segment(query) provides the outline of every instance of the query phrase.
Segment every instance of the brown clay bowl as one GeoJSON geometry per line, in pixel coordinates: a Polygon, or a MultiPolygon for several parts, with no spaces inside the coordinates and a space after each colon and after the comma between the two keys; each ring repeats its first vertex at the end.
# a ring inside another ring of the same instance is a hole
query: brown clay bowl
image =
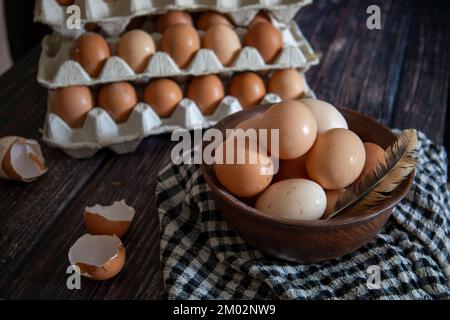
{"type": "MultiPolygon", "coordinates": [[[[392,213],[392,208],[406,196],[413,183],[414,172],[393,192],[390,198],[376,207],[355,217],[343,217],[330,220],[308,221],[292,220],[272,217],[248,205],[225,190],[214,176],[213,166],[202,164],[201,171],[207,183],[211,189],[218,209],[232,229],[246,242],[261,252],[281,259],[303,263],[315,263],[341,257],[360,248],[372,240],[383,227],[392,213]]],[[[342,108],[340,110],[346,119],[350,129],[359,135],[364,142],[373,142],[387,149],[395,140],[395,135],[386,127],[374,120],[357,112],[342,108]]],[[[244,120],[264,112],[271,105],[264,105],[253,109],[239,112],[228,117],[216,124],[215,128],[220,130],[231,129],[244,120]]],[[[204,147],[210,142],[205,142],[204,147]]]]}

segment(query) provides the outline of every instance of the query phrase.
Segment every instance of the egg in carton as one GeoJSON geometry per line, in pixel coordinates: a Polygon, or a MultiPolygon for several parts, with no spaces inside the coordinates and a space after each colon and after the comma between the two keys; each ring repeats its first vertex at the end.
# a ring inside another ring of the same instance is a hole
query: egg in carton
{"type": "MultiPolygon", "coordinates": [[[[131,153],[135,151],[143,138],[153,135],[172,132],[177,129],[193,130],[209,128],[222,119],[236,112],[243,110],[239,100],[231,96],[225,96],[222,100],[213,114],[208,116],[204,116],[194,101],[186,98],[182,99],[170,117],[162,118],[157,115],[149,104],[139,102],[134,108],[127,121],[123,123],[116,123],[104,109],[97,107],[89,112],[82,127],[73,129],[57,115],[49,111],[47,113],[43,133],[43,140],[50,145],[61,149],[73,158],[83,158],[92,157],[98,150],[106,147],[119,154],[131,153]]],[[[282,100],[279,96],[269,92],[264,97],[261,103],[275,103],[282,100]]],[[[305,80],[305,97],[315,98],[315,95],[305,80]]],[[[51,105],[48,103],[48,111],[51,105]]]]}
{"type": "MultiPolygon", "coordinates": [[[[181,70],[167,52],[156,51],[150,59],[144,73],[137,73],[120,57],[113,55],[106,61],[98,78],[91,78],[78,62],[70,58],[70,52],[74,41],[63,38],[56,34],[44,37],[43,48],[39,63],[38,82],[48,88],[53,88],[77,85],[86,85],[90,86],[98,84],[119,81],[130,81],[147,82],[150,78],[171,77],[175,76],[179,78],[209,74],[229,74],[242,71],[259,71],[292,68],[300,69],[305,72],[310,66],[317,64],[319,60],[309,43],[296,23],[293,22],[281,30],[284,47],[272,63],[266,64],[257,49],[252,47],[243,47],[231,65],[226,67],[222,65],[217,56],[212,50],[202,48],[195,54],[187,68],[181,70]]],[[[107,39],[114,55],[115,44],[120,38],[115,37],[107,39]]],[[[161,37],[160,33],[151,33],[158,49],[161,37]]],[[[242,40],[246,32],[245,28],[237,28],[236,32],[242,40]]],[[[199,31],[201,38],[204,33],[199,31]]]]}
{"type": "Polygon", "coordinates": [[[34,16],[35,21],[50,25],[55,31],[67,37],[75,38],[86,31],[84,27],[88,23],[96,23],[108,36],[117,36],[123,32],[131,19],[141,16],[162,14],[170,10],[180,10],[192,12],[211,10],[226,13],[236,26],[247,26],[261,9],[267,12],[271,20],[283,24],[288,24],[303,6],[311,4],[313,0],[186,0],[74,0],[73,4],[79,6],[81,16],[80,29],[69,29],[66,24],[66,20],[70,15],[67,11],[67,7],[59,4],[57,0],[36,0],[34,16]]]}

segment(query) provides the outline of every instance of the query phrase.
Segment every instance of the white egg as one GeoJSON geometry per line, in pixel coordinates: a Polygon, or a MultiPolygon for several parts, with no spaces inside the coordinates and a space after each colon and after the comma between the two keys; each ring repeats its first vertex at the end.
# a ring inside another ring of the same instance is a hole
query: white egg
{"type": "Polygon", "coordinates": [[[325,192],[320,185],[312,181],[304,179],[289,179],[274,184],[261,194],[257,200],[255,208],[275,217],[302,220],[319,220],[325,212],[327,200],[325,192]]]}
{"type": "Polygon", "coordinates": [[[348,129],[348,125],[345,119],[341,113],[332,105],[326,102],[319,100],[307,98],[300,100],[302,102],[311,110],[315,117],[317,122],[318,133],[324,132],[336,128],[341,128],[348,129]]]}

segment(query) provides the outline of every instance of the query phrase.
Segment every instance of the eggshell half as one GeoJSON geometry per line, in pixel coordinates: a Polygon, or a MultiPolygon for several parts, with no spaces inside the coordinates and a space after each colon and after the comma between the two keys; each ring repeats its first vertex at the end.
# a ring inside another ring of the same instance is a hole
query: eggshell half
{"type": "Polygon", "coordinates": [[[81,275],[94,280],[106,280],[112,278],[120,272],[124,265],[126,258],[125,248],[120,240],[117,236],[101,235],[95,235],[85,234],[77,240],[69,250],[68,257],[71,265],[78,267],[81,275]]]}
{"type": "Polygon", "coordinates": [[[34,140],[21,138],[21,137],[13,136],[9,137],[0,138],[0,177],[7,179],[28,182],[34,181],[46,173],[47,171],[44,158],[42,154],[40,146],[38,142],[34,140]]]}
{"type": "Polygon", "coordinates": [[[134,209],[126,204],[124,200],[115,202],[109,206],[103,206],[98,204],[92,207],[86,207],[84,217],[87,230],[90,234],[97,235],[115,235],[121,238],[128,230],[135,213],[134,209]]]}

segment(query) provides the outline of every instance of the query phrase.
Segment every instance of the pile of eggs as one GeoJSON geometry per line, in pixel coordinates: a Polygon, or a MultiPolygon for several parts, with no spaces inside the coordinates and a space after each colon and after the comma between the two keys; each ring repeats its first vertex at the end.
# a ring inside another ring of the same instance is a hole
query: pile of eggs
{"type": "MultiPolygon", "coordinates": [[[[244,164],[229,164],[224,161],[215,161],[214,170],[217,179],[228,192],[248,203],[253,204],[255,208],[270,216],[298,220],[313,220],[326,219],[333,211],[336,201],[344,190],[374,170],[380,161],[384,161],[385,150],[376,144],[364,142],[355,133],[350,130],[344,117],[336,108],[327,102],[311,99],[283,101],[272,106],[261,115],[244,121],[234,129],[268,129],[279,129],[279,147],[276,155],[279,160],[279,171],[274,175],[274,164],[271,157],[259,152],[261,147],[271,155],[271,144],[264,141],[258,141],[259,146],[257,150],[250,149],[248,145],[235,144],[235,148],[244,148],[245,160],[244,164]],[[257,161],[250,161],[253,152],[257,153],[257,161]]],[[[226,141],[216,150],[224,150],[224,156],[227,152],[226,141]]]]}
{"type": "MultiPolygon", "coordinates": [[[[117,124],[126,121],[139,100],[150,105],[158,116],[163,118],[170,117],[182,99],[187,98],[195,102],[204,115],[212,115],[226,94],[237,98],[244,109],[258,105],[268,92],[276,94],[285,100],[302,98],[307,88],[303,76],[293,69],[275,70],[266,82],[255,72],[245,72],[235,75],[228,84],[226,88],[219,77],[211,74],[192,78],[184,91],[177,82],[167,78],[152,79],[140,95],[132,84],[125,82],[107,84],[100,89],[95,100],[93,90],[85,86],[73,86],[58,89],[50,93],[50,111],[57,115],[73,128],[78,128],[82,126],[88,112],[96,106],[106,110],[117,124]]],[[[235,32],[233,23],[225,14],[209,11],[201,13],[195,21],[196,30],[191,14],[183,11],[170,11],[155,18],[155,30],[162,34],[158,49],[169,54],[180,68],[186,68],[196,52],[202,47],[212,50],[224,66],[230,65],[241,50],[241,40],[235,32]],[[201,39],[197,29],[205,33],[201,39]]],[[[134,29],[143,23],[141,16],[130,22],[127,32],[123,34],[115,46],[115,54],[121,58],[137,73],[143,72],[151,57],[157,50],[155,42],[151,35],[144,30],[134,29]]],[[[76,60],[90,76],[95,78],[100,74],[106,61],[112,55],[110,46],[100,33],[89,32],[82,35],[74,42],[71,52],[71,59],[76,60]]],[[[283,48],[282,36],[279,30],[273,26],[266,14],[260,13],[253,19],[243,39],[243,45],[256,48],[267,63],[272,62],[283,48]]],[[[88,29],[96,29],[91,24],[88,29]]]]}
{"type": "MultiPolygon", "coordinates": [[[[157,16],[155,24],[156,31],[162,34],[158,49],[151,34],[143,30],[137,29],[131,30],[123,34],[115,46],[115,54],[126,62],[137,73],[142,73],[147,65],[152,55],[158,50],[168,53],[176,64],[182,69],[187,67],[198,50],[203,48],[212,50],[216,55],[223,66],[230,66],[238,55],[243,45],[256,48],[266,63],[272,63],[283,49],[283,39],[280,31],[271,24],[268,18],[263,15],[257,16],[250,25],[243,39],[243,43],[236,32],[232,23],[225,14],[209,11],[202,13],[198,19],[196,25],[204,34],[202,38],[194,25],[193,19],[189,13],[182,11],[170,11],[165,14],[157,16]]],[[[98,77],[107,59],[111,57],[111,50],[106,40],[99,33],[89,32],[80,36],[75,42],[72,48],[71,58],[79,63],[88,74],[94,78],[98,77]]],[[[136,27],[132,23],[130,28],[136,27]]]]}
{"type": "MultiPolygon", "coordinates": [[[[96,105],[108,112],[113,120],[119,123],[125,122],[138,102],[142,100],[153,108],[156,114],[163,118],[170,117],[181,100],[185,97],[195,102],[204,115],[212,115],[225,95],[226,90],[222,80],[217,76],[211,74],[192,78],[184,94],[181,86],[176,82],[168,78],[152,79],[143,91],[142,98],[139,98],[138,92],[133,85],[127,82],[118,82],[105,85],[99,91],[96,100],[91,89],[86,86],[72,86],[58,89],[50,93],[50,111],[62,118],[71,128],[78,128],[82,126],[87,115],[96,105]]],[[[250,108],[259,104],[267,92],[278,94],[283,100],[301,98],[306,90],[305,79],[294,69],[276,70],[269,78],[266,84],[260,76],[253,72],[246,72],[235,75],[229,83],[227,93],[237,98],[243,108],[250,108]]]]}

